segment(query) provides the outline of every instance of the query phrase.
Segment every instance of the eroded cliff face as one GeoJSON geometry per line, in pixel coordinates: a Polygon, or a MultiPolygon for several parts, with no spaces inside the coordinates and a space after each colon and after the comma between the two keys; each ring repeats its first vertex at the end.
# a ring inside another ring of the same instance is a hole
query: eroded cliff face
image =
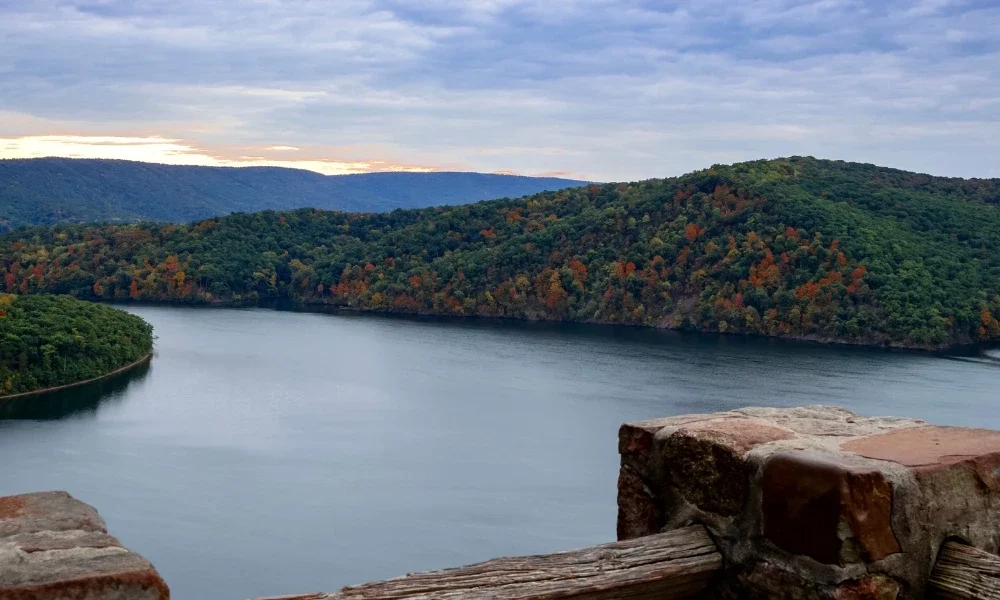
{"type": "Polygon", "coordinates": [[[119,541],[108,533],[105,523],[95,509],[73,498],[65,492],[43,492],[0,498],[0,600],[169,600],[169,588],[150,563],[121,545],[119,541]]]}
{"type": "Polygon", "coordinates": [[[727,573],[717,594],[743,597],[814,598],[922,598],[938,550],[945,539],[955,536],[980,549],[995,553],[1000,545],[1000,431],[931,426],[913,419],[860,417],[844,409],[820,406],[788,409],[750,408],[709,415],[690,415],[622,425],[619,438],[620,456],[618,538],[628,539],[694,523],[705,525],[726,559],[727,573]]]}

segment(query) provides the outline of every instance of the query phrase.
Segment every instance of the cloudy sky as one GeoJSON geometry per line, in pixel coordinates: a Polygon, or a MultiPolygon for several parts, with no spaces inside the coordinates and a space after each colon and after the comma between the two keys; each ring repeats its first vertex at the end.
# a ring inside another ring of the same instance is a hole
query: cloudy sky
{"type": "Polygon", "coordinates": [[[852,1],[702,0],[687,2],[595,0],[0,0],[0,157],[59,155],[112,157],[194,164],[286,164],[332,173],[408,169],[499,171],[619,180],[675,175],[715,163],[800,154],[869,162],[943,175],[1000,177],[1000,3],[995,0],[852,1]]]}

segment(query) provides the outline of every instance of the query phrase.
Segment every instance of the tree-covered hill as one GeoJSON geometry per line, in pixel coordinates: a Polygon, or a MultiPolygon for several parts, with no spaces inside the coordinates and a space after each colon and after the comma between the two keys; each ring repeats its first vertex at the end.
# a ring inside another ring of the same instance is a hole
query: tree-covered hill
{"type": "Polygon", "coordinates": [[[60,226],[19,231],[0,238],[0,270],[7,292],[69,292],[80,297],[209,302],[281,297],[375,311],[589,321],[930,348],[1000,338],[1000,224],[1000,181],[940,178],[866,165],[797,157],[720,166],[671,179],[589,186],[517,199],[377,214],[354,214],[308,210],[240,214],[184,225],[60,226]]]}
{"type": "Polygon", "coordinates": [[[103,305],[86,302],[67,296],[38,295],[26,296],[0,294],[0,396],[64,385],[99,377],[134,362],[152,350],[152,328],[140,317],[103,305]]]}
{"type": "Polygon", "coordinates": [[[547,190],[556,190],[583,184],[576,180],[473,173],[375,173],[329,177],[308,170],[268,167],[229,168],[225,167],[179,166],[115,160],[44,158],[0,160],[0,230],[21,226],[102,221],[123,223],[141,221],[185,222],[237,212],[292,209],[304,207],[363,212],[457,204],[504,197],[519,197],[547,190]]]}

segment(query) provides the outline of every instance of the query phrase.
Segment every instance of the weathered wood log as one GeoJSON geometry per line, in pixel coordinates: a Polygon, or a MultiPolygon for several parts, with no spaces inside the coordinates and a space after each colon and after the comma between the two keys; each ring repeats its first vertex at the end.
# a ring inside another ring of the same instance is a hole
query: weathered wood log
{"type": "Polygon", "coordinates": [[[496,559],[468,566],[415,574],[379,582],[347,587],[336,593],[284,597],[299,600],[399,600],[419,598],[423,600],[544,600],[567,599],[594,600],[626,599],[641,600],[648,599],[667,600],[686,597],[705,589],[712,575],[723,567],[721,555],[702,526],[694,526],[646,537],[554,554],[496,559]]]}
{"type": "Polygon", "coordinates": [[[938,597],[953,600],[1000,600],[1000,556],[995,555],[955,541],[947,541],[942,546],[929,582],[930,588],[934,590],[938,597]]]}

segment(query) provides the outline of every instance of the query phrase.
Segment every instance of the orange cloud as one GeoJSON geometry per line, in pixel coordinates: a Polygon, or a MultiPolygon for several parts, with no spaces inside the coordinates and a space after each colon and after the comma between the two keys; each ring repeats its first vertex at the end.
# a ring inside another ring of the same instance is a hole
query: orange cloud
{"type": "Polygon", "coordinates": [[[300,158],[285,158],[289,153],[301,151],[299,147],[287,145],[274,145],[259,147],[240,147],[230,156],[225,148],[214,152],[199,148],[183,140],[152,135],[143,137],[76,135],[37,135],[16,137],[0,137],[0,158],[33,158],[55,156],[63,157],[117,159],[180,165],[227,166],[273,166],[306,169],[329,175],[360,173],[378,171],[432,172],[440,169],[435,166],[408,164],[376,159],[335,159],[322,156],[322,151],[313,150],[300,158]],[[277,157],[268,154],[282,155],[277,157]]]}

